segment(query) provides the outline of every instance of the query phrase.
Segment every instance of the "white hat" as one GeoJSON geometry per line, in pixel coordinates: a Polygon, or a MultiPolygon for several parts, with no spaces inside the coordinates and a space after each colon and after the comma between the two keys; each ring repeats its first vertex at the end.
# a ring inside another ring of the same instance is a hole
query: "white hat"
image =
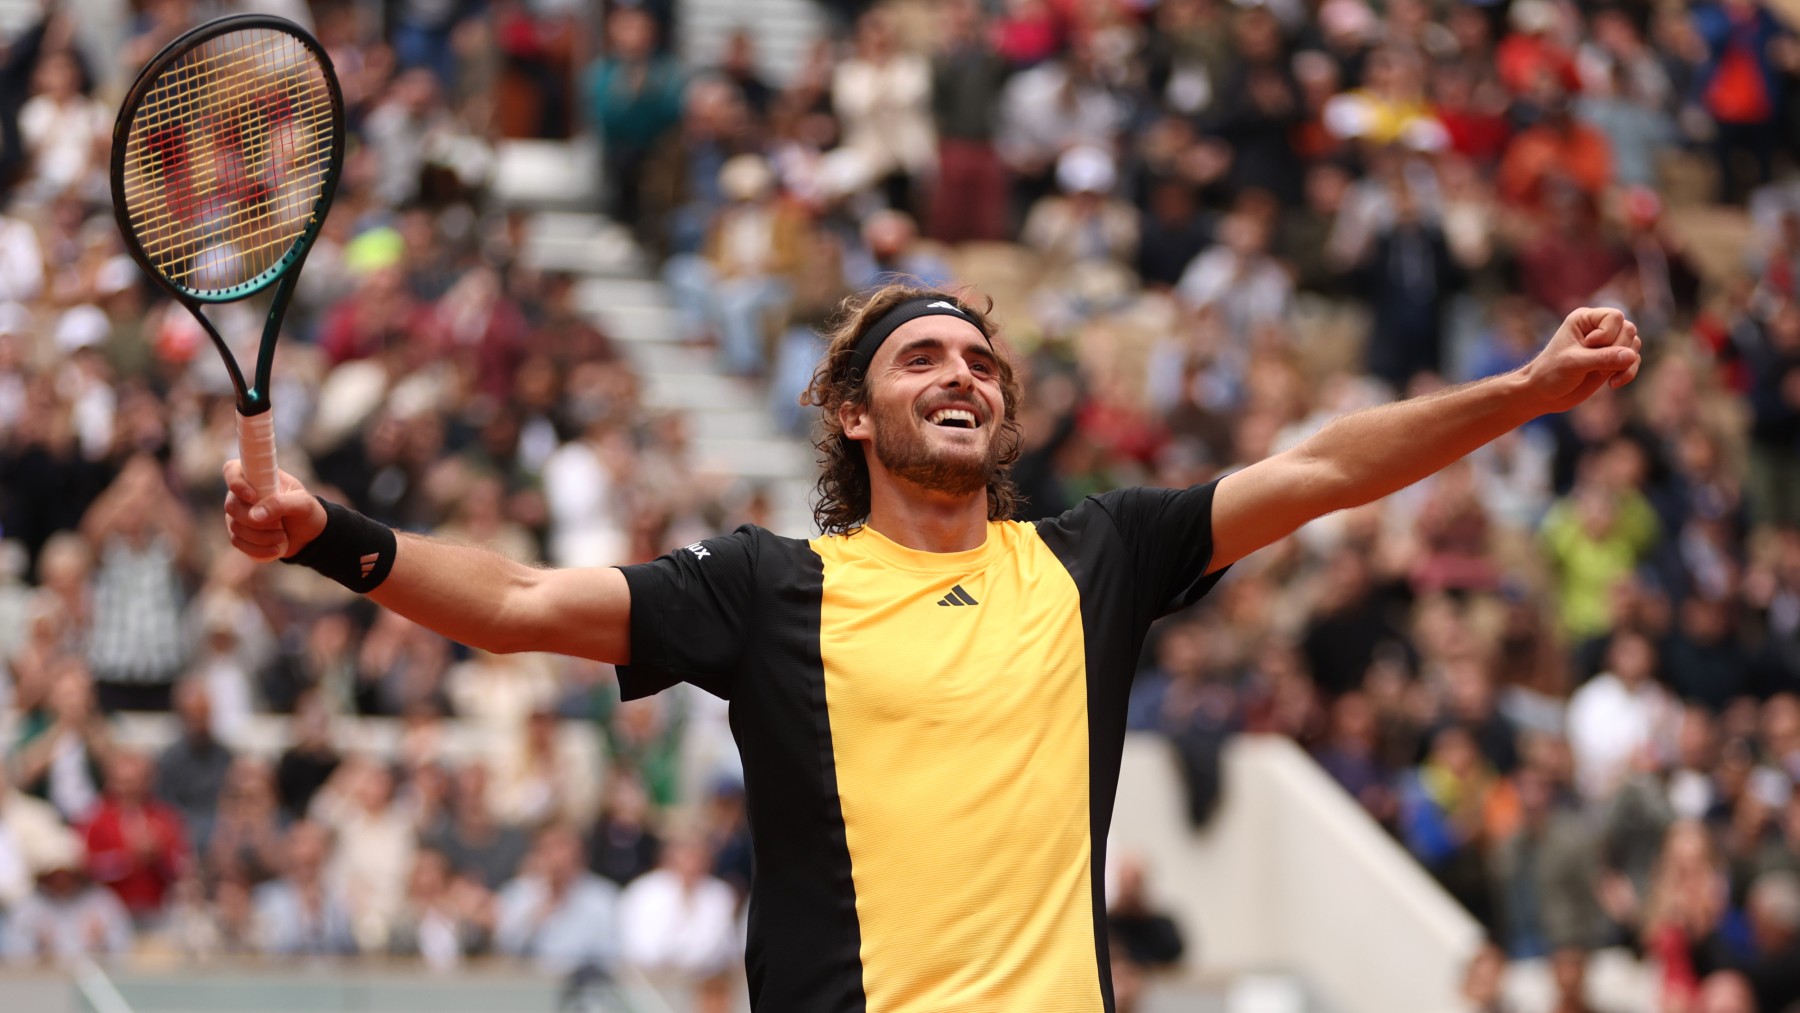
{"type": "Polygon", "coordinates": [[[108,259],[97,271],[95,281],[96,290],[99,295],[108,296],[124,291],[136,283],[142,272],[130,256],[121,254],[108,259]]]}
{"type": "Polygon", "coordinates": [[[32,315],[29,309],[21,303],[10,301],[0,303],[0,335],[25,335],[30,332],[32,325],[32,315]]]}
{"type": "Polygon", "coordinates": [[[1066,192],[1073,193],[1085,192],[1104,193],[1111,191],[1116,182],[1117,174],[1112,156],[1102,149],[1092,146],[1077,146],[1064,152],[1057,162],[1056,177],[1059,187],[1066,192]]]}
{"type": "Polygon", "coordinates": [[[66,353],[103,343],[112,332],[112,325],[103,310],[90,304],[82,304],[70,308],[61,315],[54,329],[54,340],[57,347],[66,353]]]}
{"type": "Polygon", "coordinates": [[[1509,12],[1509,20],[1514,30],[1528,34],[1550,31],[1557,24],[1558,16],[1555,7],[1547,0],[1514,0],[1509,12]]]}
{"type": "Polygon", "coordinates": [[[775,178],[766,161],[758,155],[746,154],[732,157],[724,163],[719,172],[719,186],[727,198],[736,201],[752,201],[761,199],[769,194],[775,183],[775,178]]]}

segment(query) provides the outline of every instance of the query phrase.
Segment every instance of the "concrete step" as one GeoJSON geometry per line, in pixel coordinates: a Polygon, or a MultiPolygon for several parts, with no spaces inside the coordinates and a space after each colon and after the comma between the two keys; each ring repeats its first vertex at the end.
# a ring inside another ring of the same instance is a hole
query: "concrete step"
{"type": "Polygon", "coordinates": [[[660,341],[638,341],[626,344],[625,349],[633,366],[641,375],[705,373],[715,368],[716,356],[711,348],[660,341]]]}
{"type": "Polygon", "coordinates": [[[527,263],[542,270],[561,271],[579,275],[642,278],[648,273],[648,264],[628,230],[604,217],[590,212],[546,211],[532,216],[527,226],[523,256],[527,263]]]}
{"type": "Polygon", "coordinates": [[[811,457],[792,442],[784,439],[695,439],[692,445],[695,456],[705,470],[734,475],[750,480],[790,480],[806,474],[814,467],[811,457]]]}
{"type": "Polygon", "coordinates": [[[632,344],[681,344],[681,336],[673,311],[667,307],[648,304],[615,304],[608,307],[590,312],[590,317],[610,336],[616,340],[632,344]]]}
{"type": "Polygon", "coordinates": [[[510,208],[553,209],[590,212],[598,205],[602,172],[597,143],[589,138],[569,141],[527,140],[502,140],[496,146],[492,195],[501,206],[510,208]]]}
{"type": "Polygon", "coordinates": [[[666,308],[671,305],[666,287],[657,279],[646,277],[619,277],[598,276],[581,279],[576,283],[574,298],[576,305],[585,312],[599,312],[615,307],[657,306],[666,308]]]}
{"type": "Polygon", "coordinates": [[[753,383],[737,378],[715,374],[685,373],[681,374],[657,374],[643,376],[643,401],[647,407],[663,410],[704,411],[722,410],[735,411],[761,411],[764,403],[762,392],[753,383]]]}
{"type": "Polygon", "coordinates": [[[786,441],[786,437],[776,432],[767,412],[760,407],[749,409],[700,409],[691,411],[686,415],[690,436],[697,440],[777,440],[786,441]]]}
{"type": "Polygon", "coordinates": [[[823,9],[811,0],[682,0],[678,20],[680,34],[677,43],[685,64],[694,69],[716,66],[728,37],[739,29],[748,29],[753,37],[759,70],[773,84],[780,86],[790,83],[803,64],[814,41],[828,31],[829,21],[823,9]]]}

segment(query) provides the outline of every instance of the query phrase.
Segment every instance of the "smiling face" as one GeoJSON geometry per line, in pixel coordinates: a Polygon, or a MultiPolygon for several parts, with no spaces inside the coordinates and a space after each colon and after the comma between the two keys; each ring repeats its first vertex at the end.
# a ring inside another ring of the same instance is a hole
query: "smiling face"
{"type": "Polygon", "coordinates": [[[954,496],[981,494],[1000,469],[1004,448],[999,436],[1005,409],[998,359],[975,325],[947,314],[920,317],[901,326],[881,345],[869,367],[870,397],[867,406],[845,405],[839,410],[846,436],[864,443],[872,478],[881,473],[927,491],[954,496]]]}

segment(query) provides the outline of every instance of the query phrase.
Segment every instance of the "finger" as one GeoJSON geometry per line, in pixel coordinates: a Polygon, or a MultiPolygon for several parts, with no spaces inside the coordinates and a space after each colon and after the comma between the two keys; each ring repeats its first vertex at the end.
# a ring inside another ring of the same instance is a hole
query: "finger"
{"type": "Polygon", "coordinates": [[[234,460],[227,462],[225,473],[226,484],[231,496],[241,500],[247,504],[255,504],[259,499],[254,488],[245,477],[240,461],[234,460]]]}
{"type": "Polygon", "coordinates": [[[1583,349],[1573,353],[1572,362],[1575,368],[1595,373],[1610,374],[1621,372],[1636,365],[1639,357],[1634,350],[1620,346],[1608,346],[1583,349]]]}
{"type": "Polygon", "coordinates": [[[281,531],[267,531],[231,522],[227,523],[228,536],[234,545],[245,551],[259,551],[264,553],[279,548],[287,539],[281,531]]]}
{"type": "Polygon", "coordinates": [[[281,518],[265,516],[259,519],[253,518],[252,513],[256,505],[253,501],[247,501],[233,494],[228,494],[224,503],[224,509],[229,522],[234,522],[240,527],[246,527],[269,531],[280,531],[282,527],[281,518]]]}
{"type": "Polygon", "coordinates": [[[1569,315],[1567,322],[1571,325],[1578,340],[1584,346],[1597,348],[1613,343],[1618,336],[1624,321],[1623,314],[1612,308],[1582,307],[1575,310],[1569,315]]]}
{"type": "Polygon", "coordinates": [[[1642,364],[1641,355],[1628,369],[1616,375],[1611,382],[1615,389],[1625,386],[1634,380],[1640,371],[1642,364]]]}

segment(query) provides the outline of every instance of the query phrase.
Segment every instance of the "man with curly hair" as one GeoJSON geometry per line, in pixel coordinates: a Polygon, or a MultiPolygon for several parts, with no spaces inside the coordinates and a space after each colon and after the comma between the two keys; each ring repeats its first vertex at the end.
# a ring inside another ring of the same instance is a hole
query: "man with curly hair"
{"type": "Polygon", "coordinates": [[[488,651],[553,651],[615,663],[627,699],[688,682],[730,700],[731,725],[743,758],[755,861],[747,958],[751,1006],[765,1013],[1074,1013],[1113,1011],[1101,883],[1135,661],[1150,623],[1206,594],[1229,564],[1321,515],[1372,501],[1419,480],[1535,416],[1573,407],[1604,384],[1627,384],[1639,369],[1637,329],[1615,310],[1576,310],[1529,365],[1506,375],[1341,418],[1295,448],[1193,489],[1118,489],[1034,524],[1011,520],[1017,497],[1006,473],[1019,454],[1019,385],[989,312],[965,294],[892,285],[848,303],[805,399],[823,414],[817,539],[790,539],[752,526],[687,546],[646,565],[579,570],[535,570],[478,549],[402,534],[311,495],[285,475],[281,492],[256,502],[235,461],[227,466],[227,522],[234,544],[250,555],[304,564],[445,635],[488,651]]]}

